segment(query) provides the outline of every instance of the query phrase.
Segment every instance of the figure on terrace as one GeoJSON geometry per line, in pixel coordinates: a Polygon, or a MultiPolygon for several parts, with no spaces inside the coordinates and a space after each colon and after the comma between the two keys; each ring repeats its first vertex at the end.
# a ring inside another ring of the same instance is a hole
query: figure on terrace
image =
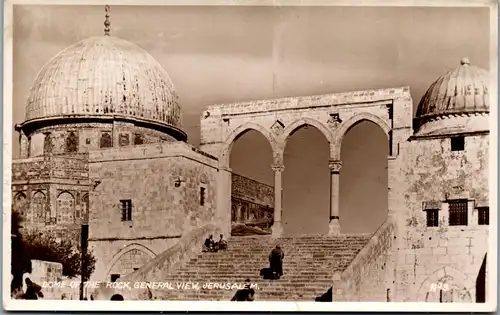
{"type": "Polygon", "coordinates": [[[220,234],[220,239],[217,244],[217,249],[220,250],[227,250],[227,245],[228,245],[227,241],[223,238],[223,234],[220,234]]]}
{"type": "Polygon", "coordinates": [[[213,241],[213,235],[209,235],[209,236],[205,241],[204,245],[203,246],[203,252],[212,252],[216,251],[214,239],[213,241]]]}

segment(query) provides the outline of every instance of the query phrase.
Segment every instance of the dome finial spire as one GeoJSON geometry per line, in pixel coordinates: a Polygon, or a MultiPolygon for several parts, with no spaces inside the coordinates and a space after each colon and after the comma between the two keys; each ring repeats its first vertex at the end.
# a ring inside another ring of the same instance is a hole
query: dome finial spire
{"type": "Polygon", "coordinates": [[[461,65],[470,65],[470,62],[468,58],[467,57],[463,57],[465,58],[462,58],[461,63],[461,65]]]}
{"type": "Polygon", "coordinates": [[[105,25],[104,34],[106,36],[110,36],[110,22],[109,15],[110,7],[109,5],[105,5],[105,12],[106,12],[105,16],[105,20],[104,25],[105,25]]]}

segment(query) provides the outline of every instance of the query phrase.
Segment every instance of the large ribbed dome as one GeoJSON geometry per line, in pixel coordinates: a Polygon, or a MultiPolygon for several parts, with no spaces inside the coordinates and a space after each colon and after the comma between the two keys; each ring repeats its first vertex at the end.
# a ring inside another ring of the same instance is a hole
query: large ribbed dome
{"type": "Polygon", "coordinates": [[[488,87],[489,83],[488,72],[480,68],[470,65],[469,59],[463,58],[459,66],[438,78],[429,88],[421,100],[417,110],[416,118],[424,121],[433,117],[453,114],[476,113],[482,113],[489,112],[489,102],[488,87]]]}
{"type": "Polygon", "coordinates": [[[121,39],[110,36],[88,38],[69,47],[58,54],[43,67],[36,78],[31,89],[26,110],[26,121],[52,117],[69,116],[99,116],[118,115],[169,125],[175,128],[180,128],[180,106],[172,83],[168,75],[158,62],[144,50],[136,45],[121,39]]]}

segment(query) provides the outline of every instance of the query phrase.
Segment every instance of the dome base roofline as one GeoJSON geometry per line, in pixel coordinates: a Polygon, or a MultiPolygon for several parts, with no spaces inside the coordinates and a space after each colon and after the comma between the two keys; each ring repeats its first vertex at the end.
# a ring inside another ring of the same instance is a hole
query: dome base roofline
{"type": "Polygon", "coordinates": [[[19,124],[14,125],[17,132],[22,131],[26,134],[28,134],[41,128],[54,125],[67,124],[76,124],[94,122],[105,122],[109,123],[114,121],[127,122],[132,123],[137,126],[145,127],[165,133],[173,137],[178,141],[187,142],[187,134],[180,129],[172,125],[158,121],[116,114],[109,115],[63,115],[51,116],[40,118],[31,119],[19,124]]]}
{"type": "Polygon", "coordinates": [[[432,134],[413,135],[408,138],[408,142],[419,140],[423,140],[440,139],[454,137],[461,136],[466,137],[484,135],[489,135],[491,131],[487,130],[482,130],[484,131],[463,132],[452,133],[432,134]]]}

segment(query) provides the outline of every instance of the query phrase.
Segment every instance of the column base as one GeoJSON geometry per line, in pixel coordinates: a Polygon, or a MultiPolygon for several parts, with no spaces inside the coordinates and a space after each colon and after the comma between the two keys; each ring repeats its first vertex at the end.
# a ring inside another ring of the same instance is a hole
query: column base
{"type": "Polygon", "coordinates": [[[339,219],[332,219],[329,224],[329,233],[327,233],[331,236],[337,236],[341,234],[340,231],[340,226],[339,219]]]}
{"type": "Polygon", "coordinates": [[[274,236],[279,236],[283,235],[283,227],[281,222],[277,221],[275,221],[271,228],[273,237],[274,236]]]}

